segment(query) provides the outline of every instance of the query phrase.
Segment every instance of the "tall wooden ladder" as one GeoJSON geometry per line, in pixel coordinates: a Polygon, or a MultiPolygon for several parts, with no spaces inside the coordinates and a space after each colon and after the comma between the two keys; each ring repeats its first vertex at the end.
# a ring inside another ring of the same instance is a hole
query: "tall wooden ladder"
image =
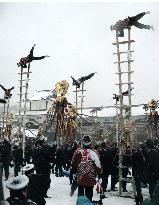
{"type": "MultiPolygon", "coordinates": [[[[134,195],[135,197],[135,189],[134,180],[132,176],[129,178],[124,178],[122,177],[123,161],[124,152],[125,146],[124,148],[123,142],[126,142],[126,146],[130,144],[132,150],[133,143],[132,122],[132,115],[131,108],[132,106],[131,101],[132,91],[131,93],[133,81],[132,80],[132,73],[134,72],[131,68],[131,64],[135,61],[131,59],[131,55],[133,51],[131,47],[132,43],[136,42],[135,41],[131,39],[131,29],[128,29],[127,40],[123,41],[122,42],[118,36],[118,32],[116,30],[116,42],[113,43],[114,46],[116,46],[116,52],[112,54],[117,56],[117,61],[114,62],[114,64],[117,64],[117,72],[115,73],[118,77],[118,83],[116,84],[118,87],[119,94],[118,95],[119,99],[119,103],[117,103],[116,108],[120,111],[117,111],[119,122],[116,126],[116,131],[118,139],[117,142],[118,142],[119,152],[119,196],[124,196],[124,194],[122,190],[122,181],[131,182],[132,184],[134,195]],[[121,94],[126,91],[128,90],[128,94],[126,95],[121,94]],[[122,50],[121,46],[124,46],[124,51],[122,50]]],[[[132,152],[131,150],[131,154],[132,156],[132,152]]]]}
{"type": "Polygon", "coordinates": [[[74,91],[76,96],[75,97],[76,101],[75,99],[75,104],[77,112],[78,112],[78,109],[80,109],[80,117],[81,115],[80,122],[80,127],[81,129],[80,128],[81,132],[80,130],[81,135],[81,139],[82,139],[83,133],[83,128],[82,130],[83,126],[82,124],[83,122],[82,118],[83,110],[84,96],[85,98],[84,93],[86,90],[84,88],[84,82],[82,82],[81,88],[78,89],[76,85],[76,90],[74,91]],[[80,103],[80,108],[79,106],[80,103]],[[78,100],[79,99],[81,100],[78,100]]]}
{"type": "Polygon", "coordinates": [[[20,76],[20,81],[19,79],[20,85],[20,93],[18,94],[19,96],[19,121],[18,119],[19,123],[19,140],[23,140],[22,141],[23,156],[24,158],[25,152],[25,126],[26,120],[25,122],[26,116],[27,105],[28,87],[28,83],[30,79],[29,77],[31,72],[30,69],[30,62],[27,67],[28,68],[23,68],[21,65],[20,72],[18,73],[20,76]],[[20,139],[20,135],[23,138],[21,139],[20,139]]]}

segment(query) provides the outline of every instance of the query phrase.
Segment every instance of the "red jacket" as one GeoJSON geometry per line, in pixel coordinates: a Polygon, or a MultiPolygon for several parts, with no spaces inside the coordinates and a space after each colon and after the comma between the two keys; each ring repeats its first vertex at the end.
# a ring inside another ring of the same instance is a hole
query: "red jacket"
{"type": "Polygon", "coordinates": [[[76,150],[72,159],[71,166],[72,170],[74,174],[77,174],[77,184],[83,186],[94,186],[96,183],[96,178],[97,174],[101,174],[102,171],[100,162],[98,154],[96,150],[92,149],[86,149],[80,148],[76,150]]]}

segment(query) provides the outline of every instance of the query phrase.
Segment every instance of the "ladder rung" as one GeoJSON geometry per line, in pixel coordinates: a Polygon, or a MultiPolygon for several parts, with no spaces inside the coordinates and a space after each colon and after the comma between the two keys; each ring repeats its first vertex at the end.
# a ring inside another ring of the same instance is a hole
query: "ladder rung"
{"type": "Polygon", "coordinates": [[[124,82],[125,83],[114,84],[116,85],[120,85],[129,84],[127,85],[132,84],[134,83],[132,82],[128,83],[124,82]]]}
{"type": "Polygon", "coordinates": [[[28,74],[33,72],[30,71],[28,72],[17,73],[21,75],[22,74],[28,74]]]}
{"type": "Polygon", "coordinates": [[[16,94],[19,95],[24,95],[29,93],[19,93],[21,94],[16,94]]]}
{"type": "MultiPolygon", "coordinates": [[[[17,103],[24,103],[25,101],[24,100],[20,102],[17,103]]],[[[25,102],[29,102],[29,100],[25,100],[27,101],[25,102]]]]}
{"type": "Polygon", "coordinates": [[[112,43],[113,45],[124,44],[136,42],[133,40],[129,40],[131,41],[124,41],[112,43]]]}
{"type": "Polygon", "coordinates": [[[122,96],[130,96],[135,94],[127,94],[125,95],[118,95],[119,97],[122,96]]]}
{"type": "Polygon", "coordinates": [[[72,91],[74,92],[78,92],[85,91],[87,90],[78,90],[76,91],[72,91]]]}
{"type": "Polygon", "coordinates": [[[121,72],[114,73],[117,74],[123,74],[130,73],[134,73],[134,71],[125,71],[121,72]]]}
{"type": "Polygon", "coordinates": [[[130,61],[126,61],[114,62],[114,64],[120,63],[118,64],[130,62],[134,62],[134,60],[128,60],[130,61]]]}
{"type": "Polygon", "coordinates": [[[27,81],[31,79],[24,79],[22,80],[17,80],[20,81],[27,81]]]}
{"type": "MultiPolygon", "coordinates": [[[[116,53],[117,52],[113,53],[113,55],[118,54],[116,55],[120,54],[118,55],[128,53],[128,52],[120,52],[116,53]]],[[[134,52],[134,50],[130,51],[129,52],[134,52]]]]}
{"type": "Polygon", "coordinates": [[[23,85],[25,86],[20,86],[19,88],[25,87],[29,87],[27,86],[23,85]]]}

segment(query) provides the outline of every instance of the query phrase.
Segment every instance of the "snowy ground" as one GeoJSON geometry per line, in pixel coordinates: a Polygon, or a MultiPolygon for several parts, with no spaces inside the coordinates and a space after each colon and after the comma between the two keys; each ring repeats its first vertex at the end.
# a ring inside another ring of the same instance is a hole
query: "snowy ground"
{"type": "MultiPolygon", "coordinates": [[[[46,205],[76,205],[77,195],[77,189],[75,193],[71,198],[70,195],[70,190],[69,179],[66,177],[55,177],[55,175],[51,174],[51,186],[48,192],[48,195],[52,198],[47,199],[47,201],[46,205]]],[[[135,205],[134,199],[129,198],[125,198],[116,196],[112,196],[108,191],[107,196],[108,197],[103,200],[103,205],[135,205]]],[[[9,196],[9,192],[7,188],[5,186],[6,182],[4,180],[4,190],[5,198],[9,196]]],[[[144,198],[147,198],[148,196],[148,190],[143,188],[144,198]]],[[[95,188],[94,191],[94,198],[95,200],[99,199],[99,194],[96,193],[95,188]]],[[[131,186],[129,183],[127,188],[130,190],[132,190],[131,186]]],[[[12,177],[12,174],[11,175],[12,177]]],[[[109,187],[108,188],[109,190],[109,187]]]]}

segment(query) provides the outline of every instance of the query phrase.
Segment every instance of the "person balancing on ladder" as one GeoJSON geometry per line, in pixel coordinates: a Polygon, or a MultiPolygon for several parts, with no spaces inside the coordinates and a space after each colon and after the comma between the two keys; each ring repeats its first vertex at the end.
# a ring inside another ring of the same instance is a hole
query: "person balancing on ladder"
{"type": "Polygon", "coordinates": [[[38,57],[34,57],[33,52],[36,45],[35,43],[34,45],[31,49],[29,55],[26,57],[21,58],[19,63],[17,63],[18,67],[20,67],[20,66],[24,68],[27,68],[27,64],[33,61],[34,60],[40,60],[45,58],[46,57],[51,57],[47,55],[38,57]]]}
{"type": "Polygon", "coordinates": [[[146,29],[150,30],[150,29],[154,30],[153,26],[151,25],[146,25],[138,22],[138,20],[140,20],[144,15],[149,14],[150,14],[150,11],[146,12],[144,12],[140,13],[135,16],[129,17],[129,15],[126,19],[117,21],[115,25],[111,25],[110,27],[111,31],[116,30],[118,34],[118,37],[124,37],[124,29],[131,29],[132,26],[134,26],[140,29],[146,29]]]}

